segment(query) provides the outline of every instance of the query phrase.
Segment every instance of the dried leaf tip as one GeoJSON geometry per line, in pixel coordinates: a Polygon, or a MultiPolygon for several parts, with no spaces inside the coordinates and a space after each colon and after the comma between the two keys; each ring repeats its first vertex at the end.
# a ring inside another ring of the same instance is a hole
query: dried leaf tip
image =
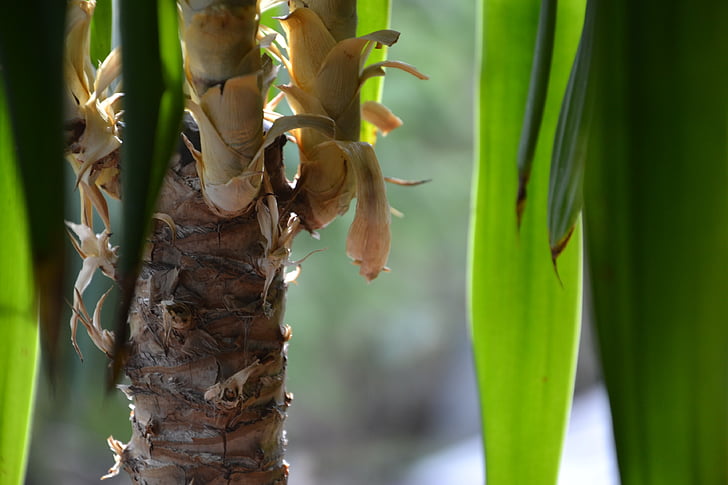
{"type": "Polygon", "coordinates": [[[107,443],[109,447],[114,454],[114,458],[115,462],[113,466],[109,469],[107,474],[101,477],[101,480],[105,480],[109,478],[113,478],[119,474],[123,463],[123,455],[127,445],[118,440],[114,439],[113,435],[107,438],[107,443]]]}

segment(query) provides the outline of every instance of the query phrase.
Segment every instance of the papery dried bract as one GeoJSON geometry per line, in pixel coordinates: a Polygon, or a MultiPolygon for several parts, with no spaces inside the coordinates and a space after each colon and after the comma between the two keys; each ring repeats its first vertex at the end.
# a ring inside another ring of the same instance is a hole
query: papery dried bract
{"type": "Polygon", "coordinates": [[[344,143],[331,140],[317,145],[306,154],[301,152],[301,176],[299,180],[301,191],[306,197],[312,213],[311,219],[307,221],[310,227],[315,228],[325,227],[334,219],[347,211],[350,203],[356,192],[356,181],[350,167],[350,161],[351,156],[344,143]]]}
{"type": "Polygon", "coordinates": [[[307,91],[313,91],[317,75],[322,64],[328,53],[337,43],[328,31],[319,17],[311,10],[304,8],[299,8],[290,13],[287,17],[280,20],[288,38],[288,53],[291,60],[291,69],[290,75],[294,84],[307,91]]]}
{"type": "Polygon", "coordinates": [[[375,278],[385,267],[390,248],[390,208],[387,201],[382,173],[372,146],[367,143],[345,143],[346,150],[350,153],[351,166],[354,172],[356,180],[356,194],[357,200],[355,217],[350,228],[347,240],[347,255],[360,265],[360,274],[370,281],[375,278]]]}
{"type": "Polygon", "coordinates": [[[196,95],[201,96],[211,87],[234,77],[255,73],[260,67],[260,57],[256,37],[258,27],[257,4],[255,0],[243,2],[238,6],[232,6],[216,1],[191,1],[187,0],[179,3],[183,21],[182,35],[184,43],[185,65],[188,80],[193,87],[196,95]]]}
{"type": "Polygon", "coordinates": [[[117,258],[117,247],[111,246],[109,239],[110,235],[106,232],[95,234],[91,228],[85,225],[65,222],[72,232],[71,241],[74,247],[83,260],[82,267],[74,284],[73,312],[69,323],[71,330],[71,339],[77,353],[81,358],[82,355],[76,341],[77,325],[80,320],[86,326],[93,341],[100,349],[108,354],[113,347],[113,338],[105,334],[99,323],[100,309],[104,302],[105,296],[99,300],[94,315],[94,319],[90,318],[83,302],[83,294],[90,283],[97,269],[100,269],[103,274],[112,279],[114,278],[117,258]]]}
{"type": "Polygon", "coordinates": [[[382,134],[386,136],[390,132],[403,124],[402,120],[384,105],[380,103],[370,100],[362,104],[362,115],[363,119],[374,125],[382,134]]]}

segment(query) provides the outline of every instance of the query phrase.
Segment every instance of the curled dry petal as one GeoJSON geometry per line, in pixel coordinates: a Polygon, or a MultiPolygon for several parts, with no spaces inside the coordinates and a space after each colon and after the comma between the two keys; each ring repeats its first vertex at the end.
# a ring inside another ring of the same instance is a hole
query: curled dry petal
{"type": "MultiPolygon", "coordinates": [[[[305,224],[310,230],[322,227],[347,210],[352,198],[357,197],[356,213],[347,240],[347,252],[361,267],[359,272],[369,280],[374,279],[385,267],[390,245],[390,210],[386,197],[383,177],[372,147],[368,144],[359,142],[361,111],[359,103],[359,92],[363,83],[370,77],[384,75],[384,68],[391,67],[402,69],[422,79],[427,78],[413,67],[397,61],[386,61],[364,68],[369,52],[376,46],[385,45],[390,46],[398,41],[399,33],[391,30],[382,30],[360,37],[332,34],[334,27],[321,18],[316,5],[329,5],[325,0],[307,3],[294,0],[289,3],[293,11],[281,22],[288,38],[292,85],[281,87],[294,112],[324,114],[332,118],[336,124],[335,140],[301,130],[294,133],[298,143],[301,161],[296,189],[303,194],[311,210],[306,216],[305,224]]],[[[364,108],[365,116],[386,134],[401,124],[401,120],[379,103],[370,103],[364,108]]],[[[344,3],[338,2],[337,6],[343,8],[344,3]]]]}
{"type": "MultiPolygon", "coordinates": [[[[313,114],[326,116],[326,112],[321,103],[317,97],[308,93],[297,86],[293,85],[284,85],[278,87],[285,95],[290,106],[294,113],[299,114],[313,114]]],[[[319,144],[332,138],[332,136],[327,136],[319,130],[301,129],[291,132],[297,141],[298,148],[304,154],[308,153],[319,144]]]]}
{"type": "Polygon", "coordinates": [[[299,180],[300,190],[305,193],[312,212],[313,219],[305,222],[312,228],[324,227],[337,217],[347,211],[350,203],[356,192],[356,182],[350,164],[351,155],[347,147],[349,142],[339,142],[331,140],[320,144],[310,151],[310,159],[306,158],[306,154],[301,153],[301,175],[299,180]]]}
{"type": "MultiPolygon", "coordinates": [[[[103,274],[112,279],[114,278],[116,260],[117,260],[116,247],[112,247],[109,241],[109,234],[105,232],[96,235],[90,227],[85,225],[65,222],[78,240],[72,237],[71,241],[75,249],[83,259],[83,264],[74,284],[74,293],[73,310],[70,323],[72,343],[78,354],[83,357],[76,342],[77,325],[80,320],[85,324],[94,343],[100,346],[101,350],[106,351],[103,341],[107,339],[99,324],[95,326],[93,322],[85,308],[82,297],[85,290],[90,283],[97,269],[101,270],[103,274]],[[97,327],[98,339],[94,339],[94,330],[90,327],[97,327]]],[[[98,319],[97,311],[101,311],[99,305],[103,305],[104,296],[97,305],[94,318],[98,319]]]]}
{"type": "Polygon", "coordinates": [[[263,257],[258,262],[258,266],[264,274],[265,280],[263,292],[263,303],[265,304],[270,286],[277,272],[284,266],[289,264],[290,249],[293,238],[297,232],[300,222],[297,216],[291,215],[282,231],[280,225],[280,215],[275,195],[266,195],[258,200],[256,204],[256,212],[260,229],[266,240],[263,257]]]}
{"type": "Polygon", "coordinates": [[[111,84],[115,80],[121,75],[121,70],[122,66],[121,61],[121,51],[119,47],[116,47],[110,52],[98,68],[94,82],[94,93],[98,99],[111,84]]]}
{"type": "Polygon", "coordinates": [[[386,67],[399,69],[409,73],[421,80],[427,80],[430,78],[422,73],[413,66],[409,64],[399,61],[385,61],[376,63],[366,67],[362,72],[361,78],[361,82],[363,82],[371,77],[386,75],[384,69],[386,67]]]}
{"type": "MultiPolygon", "coordinates": [[[[80,294],[76,289],[74,292],[74,303],[78,305],[73,307],[73,311],[86,329],[89,336],[96,347],[108,356],[112,356],[114,347],[114,332],[104,329],[101,325],[101,314],[104,303],[111,291],[111,289],[104,293],[97,303],[92,318],[88,313],[80,294]]],[[[75,341],[75,335],[72,336],[75,348],[80,353],[75,341]]]]}
{"type": "Polygon", "coordinates": [[[375,278],[385,267],[390,248],[390,213],[385,191],[384,182],[377,158],[371,145],[360,142],[347,144],[347,148],[351,154],[351,163],[356,179],[356,194],[357,198],[356,211],[347,239],[347,253],[360,267],[360,274],[370,281],[375,278]]]}
{"type": "Polygon", "coordinates": [[[385,136],[391,131],[402,125],[402,120],[393,113],[387,107],[380,103],[370,100],[362,104],[362,115],[363,119],[374,125],[385,136]]]}
{"type": "MultiPolygon", "coordinates": [[[[373,148],[368,143],[358,142],[332,141],[320,145],[317,159],[319,163],[338,163],[343,169],[343,180],[332,180],[325,178],[329,171],[323,169],[311,178],[311,184],[304,181],[302,190],[306,190],[317,221],[321,223],[327,223],[340,213],[345,212],[354,193],[357,197],[356,212],[347,239],[347,253],[360,267],[360,273],[368,280],[372,280],[384,269],[390,249],[390,214],[382,174],[373,148]],[[329,180],[330,186],[319,186],[317,191],[312,191],[315,182],[320,183],[329,180]]],[[[316,164],[308,167],[315,168],[316,164]]]]}
{"type": "Polygon", "coordinates": [[[107,438],[107,443],[110,449],[114,454],[114,465],[109,469],[107,474],[101,477],[101,480],[103,480],[117,476],[120,473],[121,467],[123,464],[123,456],[127,445],[118,440],[114,439],[113,435],[107,438]]]}

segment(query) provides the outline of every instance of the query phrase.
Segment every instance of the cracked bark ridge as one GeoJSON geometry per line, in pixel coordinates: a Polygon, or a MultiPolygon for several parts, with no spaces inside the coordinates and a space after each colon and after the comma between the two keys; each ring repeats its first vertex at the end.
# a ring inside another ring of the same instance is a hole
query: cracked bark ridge
{"type": "MultiPolygon", "coordinates": [[[[265,245],[254,210],[230,220],[213,214],[202,198],[195,167],[188,157],[176,157],[163,187],[158,210],[164,220],[156,222],[130,314],[130,353],[124,369],[131,383],[123,389],[133,402],[131,439],[123,450],[122,465],[136,483],[149,485],[204,484],[285,485],[289,470],[283,458],[285,442],[283,424],[291,397],[285,391],[286,346],[291,330],[282,323],[286,287],[279,269],[263,303],[264,274],[260,267],[265,245]]],[[[272,144],[270,157],[280,160],[282,143],[272,144]]],[[[281,206],[282,221],[289,215],[281,206]]]]}

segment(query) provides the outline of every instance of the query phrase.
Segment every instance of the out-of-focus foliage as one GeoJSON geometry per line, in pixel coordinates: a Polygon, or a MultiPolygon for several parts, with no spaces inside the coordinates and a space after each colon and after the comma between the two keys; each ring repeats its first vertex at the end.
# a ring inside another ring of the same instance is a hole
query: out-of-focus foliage
{"type": "Polygon", "coordinates": [[[5,228],[3,236],[0,240],[0,424],[0,479],[9,485],[21,484],[25,473],[28,439],[37,357],[37,335],[35,294],[33,286],[33,272],[23,190],[16,164],[16,157],[9,114],[5,100],[4,84],[0,78],[0,174],[0,225],[5,228]]]}
{"type": "Polygon", "coordinates": [[[610,397],[616,448],[623,485],[646,485],[695,483],[716,485],[728,483],[728,320],[728,147],[726,143],[728,103],[728,31],[725,27],[728,5],[724,2],[676,2],[667,8],[621,0],[595,2],[594,112],[587,153],[584,189],[587,252],[591,269],[596,322],[606,383],[610,397]]]}

